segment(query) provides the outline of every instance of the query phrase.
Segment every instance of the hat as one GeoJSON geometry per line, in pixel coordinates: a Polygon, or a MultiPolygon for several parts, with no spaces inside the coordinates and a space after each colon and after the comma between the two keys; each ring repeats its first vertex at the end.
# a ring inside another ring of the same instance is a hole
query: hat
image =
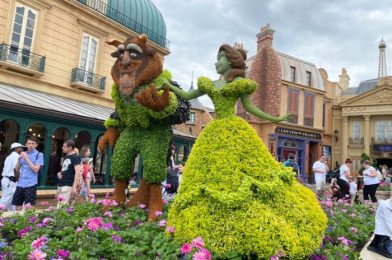
{"type": "Polygon", "coordinates": [[[10,147],[12,149],[14,149],[18,147],[25,148],[26,148],[26,147],[19,143],[12,143],[10,147]]]}

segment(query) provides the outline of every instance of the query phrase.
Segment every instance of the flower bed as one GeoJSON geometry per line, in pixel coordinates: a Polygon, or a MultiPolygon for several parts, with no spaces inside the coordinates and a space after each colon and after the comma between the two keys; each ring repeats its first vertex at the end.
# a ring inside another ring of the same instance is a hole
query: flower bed
{"type": "MultiPolygon", "coordinates": [[[[65,208],[57,209],[50,207],[44,211],[27,210],[25,214],[6,218],[0,218],[0,259],[30,259],[34,260],[49,259],[187,259],[203,260],[214,258],[214,254],[209,252],[204,246],[203,238],[197,238],[182,245],[175,242],[171,235],[176,229],[166,226],[167,212],[169,205],[165,205],[165,212],[155,212],[159,218],[157,222],[146,222],[148,212],[142,204],[137,208],[128,209],[112,208],[106,212],[102,212],[102,204],[112,204],[112,200],[106,199],[95,202],[93,198],[90,202],[77,205],[73,208],[65,208]]],[[[350,206],[343,203],[328,200],[319,202],[328,216],[328,227],[322,245],[309,259],[357,259],[361,249],[368,239],[374,227],[374,212],[366,207],[359,205],[350,206]]],[[[230,259],[241,259],[241,255],[234,252],[227,256],[230,259]]],[[[284,258],[284,252],[280,252],[277,256],[272,256],[271,259],[284,258]]]]}

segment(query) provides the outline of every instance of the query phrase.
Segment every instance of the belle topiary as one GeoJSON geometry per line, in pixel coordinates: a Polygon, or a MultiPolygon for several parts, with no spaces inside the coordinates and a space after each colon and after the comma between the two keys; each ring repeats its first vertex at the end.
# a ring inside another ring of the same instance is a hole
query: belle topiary
{"type": "Polygon", "coordinates": [[[220,257],[224,257],[233,251],[245,256],[255,256],[259,259],[266,259],[278,253],[297,259],[310,255],[321,243],[327,220],[312,191],[297,182],[292,171],[277,162],[272,156],[254,130],[245,120],[234,115],[234,106],[239,97],[247,111],[261,118],[276,122],[285,120],[287,116],[277,118],[266,114],[251,104],[249,96],[256,88],[256,83],[248,79],[243,79],[246,55],[243,50],[237,50],[228,45],[222,45],[219,50],[216,66],[217,72],[223,75],[223,80],[212,81],[206,78],[198,79],[198,89],[187,93],[166,82],[171,90],[185,99],[190,99],[206,94],[213,100],[217,118],[205,127],[192,149],[184,171],[181,185],[169,213],[168,224],[175,227],[175,240],[182,243],[200,235],[209,248],[220,257]]]}

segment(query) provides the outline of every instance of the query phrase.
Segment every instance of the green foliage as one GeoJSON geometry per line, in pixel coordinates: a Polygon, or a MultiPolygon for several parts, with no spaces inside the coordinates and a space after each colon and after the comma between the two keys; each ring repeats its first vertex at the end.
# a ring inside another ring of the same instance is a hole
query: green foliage
{"type": "Polygon", "coordinates": [[[71,212],[65,208],[39,212],[29,211],[25,214],[2,220],[4,226],[0,228],[1,233],[0,241],[13,242],[0,250],[5,253],[12,254],[12,259],[27,259],[32,249],[32,242],[43,235],[49,238],[43,250],[47,255],[47,259],[53,257],[57,258],[57,250],[62,248],[71,252],[70,259],[167,259],[176,259],[179,252],[180,245],[173,241],[172,237],[165,234],[164,227],[159,227],[159,220],[166,218],[166,213],[156,222],[146,222],[147,216],[147,211],[140,208],[131,208],[124,211],[120,208],[114,208],[110,210],[113,216],[105,215],[102,211],[102,205],[88,203],[77,205],[71,212]],[[102,217],[104,225],[111,223],[108,228],[101,227],[93,233],[86,225],[80,232],[76,229],[83,227],[85,221],[93,217],[102,217]],[[32,227],[30,231],[22,237],[18,237],[18,232],[28,226],[32,227]],[[45,217],[53,219],[45,226],[39,227],[45,217]],[[121,237],[121,242],[116,241],[113,236],[121,237]],[[32,216],[37,219],[30,222],[32,216]]]}
{"type": "MultiPolygon", "coordinates": [[[[201,236],[210,250],[220,257],[227,257],[234,253],[245,256],[256,255],[260,259],[266,259],[278,252],[282,252],[291,258],[296,259],[310,255],[320,245],[327,221],[312,191],[297,183],[291,170],[276,162],[264,145],[252,127],[239,117],[232,116],[215,120],[206,126],[193,147],[185,168],[179,192],[169,213],[169,225],[173,225],[176,229],[175,240],[181,243],[191,241],[194,237],[201,236]]],[[[205,80],[200,78],[199,83],[205,80]]]]}
{"type": "Polygon", "coordinates": [[[200,77],[198,80],[198,87],[200,91],[207,94],[212,100],[214,104],[217,118],[221,118],[229,116],[234,116],[235,112],[234,108],[236,103],[238,99],[241,94],[249,94],[253,93],[256,89],[257,85],[254,81],[247,79],[241,78],[234,81],[226,84],[223,88],[219,89],[216,88],[211,80],[205,77],[200,77]]]}

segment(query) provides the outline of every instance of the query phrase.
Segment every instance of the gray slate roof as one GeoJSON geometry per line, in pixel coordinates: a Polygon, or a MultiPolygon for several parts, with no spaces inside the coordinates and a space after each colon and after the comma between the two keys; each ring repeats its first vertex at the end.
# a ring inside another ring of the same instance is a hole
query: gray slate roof
{"type": "Polygon", "coordinates": [[[378,78],[374,79],[371,79],[363,81],[360,82],[358,86],[358,87],[353,88],[349,88],[345,91],[342,92],[342,96],[348,96],[355,95],[359,95],[372,89],[375,88],[379,80],[378,78]]]}

